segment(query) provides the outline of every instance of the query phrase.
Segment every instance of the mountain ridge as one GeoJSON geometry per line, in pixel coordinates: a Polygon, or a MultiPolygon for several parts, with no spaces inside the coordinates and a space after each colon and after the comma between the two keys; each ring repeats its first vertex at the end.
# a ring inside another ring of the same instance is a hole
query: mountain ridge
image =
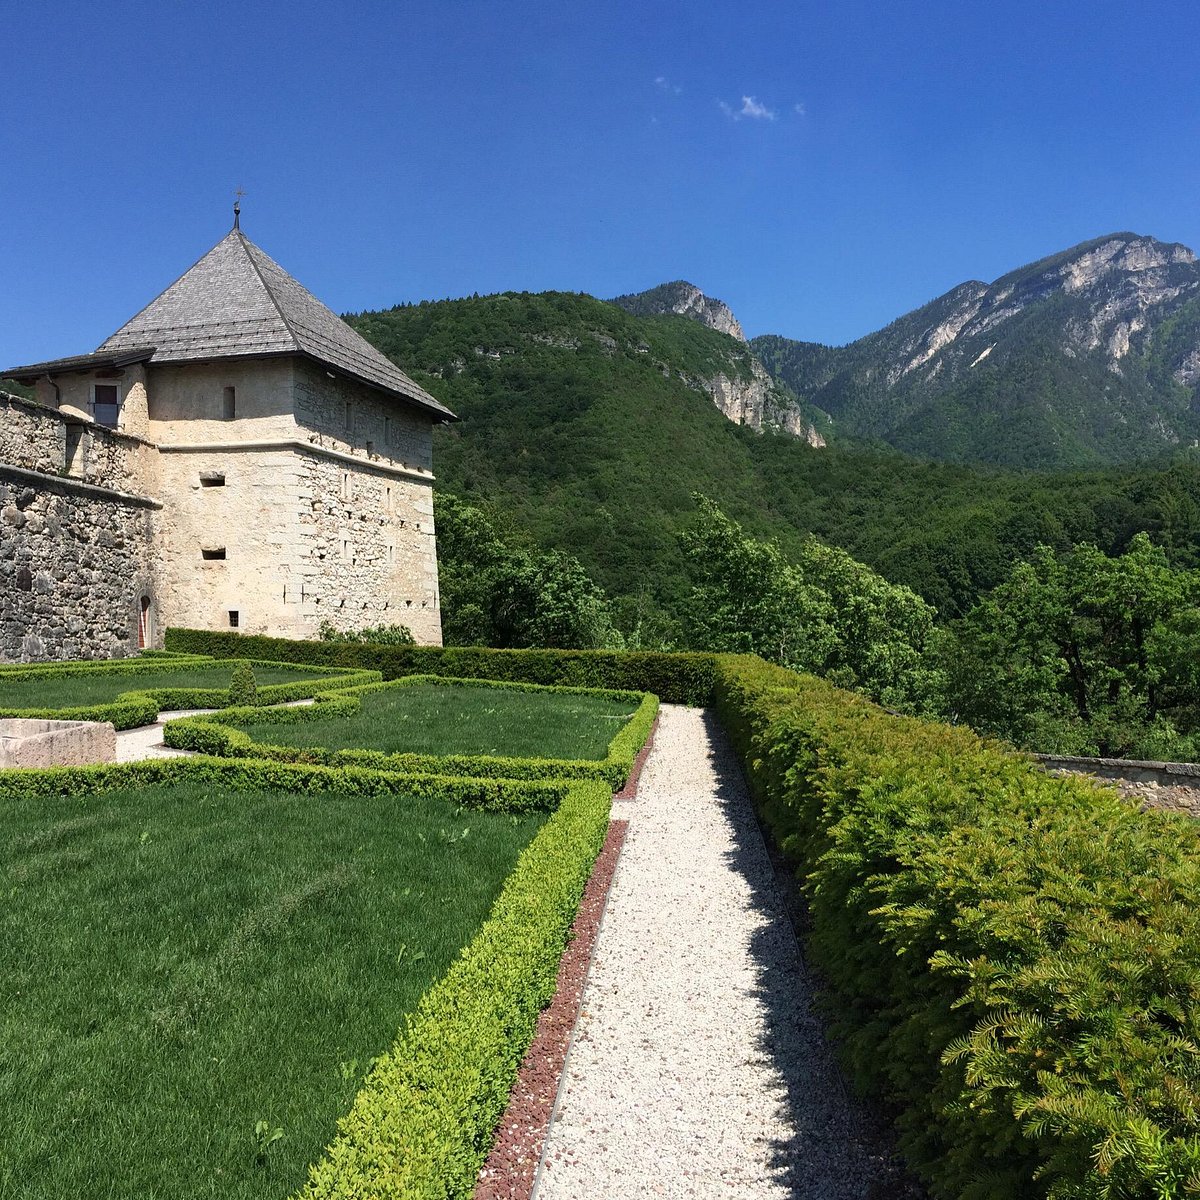
{"type": "Polygon", "coordinates": [[[1200,437],[1200,262],[1187,246],[1125,232],[1095,238],[1009,271],[991,283],[969,280],[874,332],[838,348],[772,335],[760,335],[749,342],[773,376],[811,405],[830,414],[835,432],[879,440],[920,457],[1049,468],[1141,461],[1193,443],[1200,437]]]}

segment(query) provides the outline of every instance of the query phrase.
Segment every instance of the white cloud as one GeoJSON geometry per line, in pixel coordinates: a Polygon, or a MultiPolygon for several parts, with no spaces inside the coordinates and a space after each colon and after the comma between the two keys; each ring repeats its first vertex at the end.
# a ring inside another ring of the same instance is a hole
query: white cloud
{"type": "Polygon", "coordinates": [[[671,94],[680,95],[683,90],[681,86],[671,84],[669,80],[661,75],[654,78],[654,85],[661,91],[671,94]]]}
{"type": "Polygon", "coordinates": [[[757,100],[754,96],[744,95],[742,98],[741,107],[736,109],[724,100],[718,100],[717,103],[722,112],[730,119],[736,121],[746,118],[761,120],[773,121],[777,119],[778,113],[757,100]]]}
{"type": "Polygon", "coordinates": [[[793,106],[793,110],[796,115],[801,116],[806,116],[806,107],[804,103],[797,102],[793,106]]]}
{"type": "Polygon", "coordinates": [[[738,117],[748,117],[756,119],[776,120],[777,113],[758,101],[754,96],[742,96],[742,106],[738,113],[738,117]]]}

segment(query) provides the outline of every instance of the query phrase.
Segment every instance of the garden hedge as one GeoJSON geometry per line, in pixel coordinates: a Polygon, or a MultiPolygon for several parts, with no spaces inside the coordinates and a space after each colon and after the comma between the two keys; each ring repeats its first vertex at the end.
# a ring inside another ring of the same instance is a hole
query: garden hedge
{"type": "Polygon", "coordinates": [[[427,774],[517,779],[604,779],[616,791],[625,784],[637,754],[648,736],[658,710],[657,696],[620,690],[561,687],[420,675],[318,694],[313,706],[268,709],[237,707],[168,722],[163,731],[167,746],[226,757],[271,759],[275,761],[320,763],[331,766],[353,765],[383,770],[427,774]],[[352,716],[360,709],[360,697],[381,690],[424,683],[583,695],[636,703],[638,707],[610,741],[605,758],[572,760],[484,755],[437,755],[410,753],[388,754],[380,751],[275,745],[255,742],[238,726],[245,723],[296,724],[331,716],[352,716]]]}
{"type": "MultiPolygon", "coordinates": [[[[156,722],[160,710],[226,707],[230,702],[231,688],[158,688],[142,686],[121,694],[112,702],[57,708],[0,708],[0,718],[22,718],[111,722],[118,731],[156,722]]],[[[181,667],[219,667],[226,664],[207,655],[163,655],[144,661],[144,655],[136,659],[28,665],[16,664],[0,668],[0,687],[4,678],[38,679],[94,673],[137,676],[150,676],[181,667]]],[[[308,672],[310,677],[290,683],[264,685],[256,689],[256,704],[275,705],[312,697],[317,690],[336,680],[341,687],[380,681],[379,671],[253,659],[250,666],[297,668],[308,672]]]]}
{"type": "Polygon", "coordinates": [[[164,637],[171,650],[210,654],[220,658],[250,657],[311,664],[362,667],[381,671],[385,680],[416,674],[651,692],[667,703],[709,704],[716,677],[716,657],[710,654],[558,650],[498,650],[483,648],[412,646],[296,640],[224,632],[169,628],[164,637]]]}
{"type": "Polygon", "coordinates": [[[497,812],[519,813],[555,810],[574,784],[566,780],[516,780],[426,775],[383,771],[359,766],[329,767],[305,764],[195,756],[151,759],[122,764],[0,770],[0,804],[32,797],[85,797],[143,785],[211,781],[228,787],[277,789],[302,793],[325,794],[351,791],[360,796],[407,795],[417,798],[444,798],[459,806],[497,812]]]}
{"type": "Polygon", "coordinates": [[[391,1049],[377,1061],[323,1159],[311,1168],[310,1180],[296,1200],[348,1200],[426,1197],[469,1199],[515,1080],[520,1063],[532,1039],[540,1011],[553,995],[558,966],[586,881],[606,835],[610,803],[609,789],[598,781],[569,784],[561,804],[522,854],[484,925],[443,977],[423,997],[391,1049]]]}
{"type": "Polygon", "coordinates": [[[715,705],[743,760],[759,810],[784,849],[798,862],[811,916],[811,957],[828,984],[828,1010],[855,1082],[896,1108],[903,1152],[938,1196],[976,1198],[1175,1197],[1200,1191],[1200,833],[1195,822],[1168,814],[1144,812],[1084,779],[1050,777],[1022,756],[962,729],[889,715],[862,698],[756,659],[726,657],[721,662],[715,705]]]}

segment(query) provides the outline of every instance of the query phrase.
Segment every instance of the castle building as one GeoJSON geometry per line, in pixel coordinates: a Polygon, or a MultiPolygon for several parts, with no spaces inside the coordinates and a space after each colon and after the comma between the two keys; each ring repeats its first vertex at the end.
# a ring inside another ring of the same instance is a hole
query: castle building
{"type": "Polygon", "coordinates": [[[343,631],[383,624],[405,624],[421,644],[441,644],[441,631],[432,496],[432,427],[455,416],[321,303],[243,234],[237,224],[229,234],[93,353],[1,370],[0,375],[36,389],[34,401],[0,393],[0,662],[113,656],[162,645],[162,631],[169,625],[313,638],[326,622],[343,631]]]}

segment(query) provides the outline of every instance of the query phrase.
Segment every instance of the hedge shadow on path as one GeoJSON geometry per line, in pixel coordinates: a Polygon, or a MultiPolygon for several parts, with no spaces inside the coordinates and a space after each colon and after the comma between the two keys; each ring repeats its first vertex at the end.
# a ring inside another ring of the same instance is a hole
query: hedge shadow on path
{"type": "Polygon", "coordinates": [[[741,767],[714,712],[705,710],[704,723],[709,742],[709,761],[717,779],[717,797],[735,842],[728,864],[748,883],[752,908],[761,921],[749,944],[758,977],[754,995],[761,1007],[764,1028],[755,1050],[770,1064],[779,1082],[781,1114],[795,1136],[769,1143],[767,1165],[771,1176],[796,1200],[918,1200],[926,1195],[894,1155],[886,1119],[868,1103],[850,1094],[815,1003],[820,984],[807,969],[793,919],[799,899],[792,872],[759,824],[741,767]]]}

